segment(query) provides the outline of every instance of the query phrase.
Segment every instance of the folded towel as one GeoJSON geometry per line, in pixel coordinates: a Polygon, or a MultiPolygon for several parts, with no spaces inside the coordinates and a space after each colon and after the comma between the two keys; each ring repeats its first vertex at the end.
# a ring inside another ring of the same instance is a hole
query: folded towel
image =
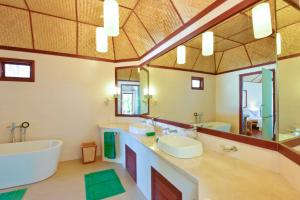
{"type": "Polygon", "coordinates": [[[115,141],[115,133],[113,132],[104,132],[104,155],[105,157],[110,159],[114,159],[116,158],[115,141]]]}

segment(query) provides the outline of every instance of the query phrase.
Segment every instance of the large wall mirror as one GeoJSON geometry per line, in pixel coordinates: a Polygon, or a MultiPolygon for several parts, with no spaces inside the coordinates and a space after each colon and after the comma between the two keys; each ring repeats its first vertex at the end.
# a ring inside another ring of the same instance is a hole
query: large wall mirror
{"type": "Polygon", "coordinates": [[[155,59],[148,63],[151,78],[150,85],[156,92],[151,105],[150,116],[160,116],[161,118],[224,132],[248,136],[271,141],[276,139],[277,102],[276,95],[276,85],[277,81],[276,70],[276,26],[275,1],[261,1],[201,33],[195,37],[155,59]],[[197,77],[200,81],[201,89],[193,89],[193,77],[197,77]],[[259,27],[260,22],[269,24],[269,29],[263,31],[259,27]],[[254,8],[264,3],[258,10],[254,8]]]}
{"type": "Polygon", "coordinates": [[[149,89],[149,74],[148,70],[143,67],[125,67],[121,68],[116,68],[116,78],[115,76],[117,90],[119,90],[118,95],[116,99],[116,116],[138,116],[144,114],[149,114],[149,97],[148,93],[149,89]]]}
{"type": "Polygon", "coordinates": [[[285,143],[294,150],[300,153],[300,119],[299,115],[300,111],[300,42],[300,7],[299,2],[290,0],[291,1],[276,0],[277,32],[278,32],[277,36],[278,44],[277,48],[278,60],[278,79],[279,123],[279,141],[285,143]]]}

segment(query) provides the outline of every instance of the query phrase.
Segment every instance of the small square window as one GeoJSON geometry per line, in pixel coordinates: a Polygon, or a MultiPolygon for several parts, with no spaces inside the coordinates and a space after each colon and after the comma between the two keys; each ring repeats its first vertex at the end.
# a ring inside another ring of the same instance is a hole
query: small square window
{"type": "Polygon", "coordinates": [[[191,80],[191,89],[198,90],[204,90],[204,78],[200,77],[192,77],[191,80]]]}
{"type": "Polygon", "coordinates": [[[27,60],[11,59],[0,58],[0,81],[19,81],[30,82],[34,82],[34,61],[27,60]]]}

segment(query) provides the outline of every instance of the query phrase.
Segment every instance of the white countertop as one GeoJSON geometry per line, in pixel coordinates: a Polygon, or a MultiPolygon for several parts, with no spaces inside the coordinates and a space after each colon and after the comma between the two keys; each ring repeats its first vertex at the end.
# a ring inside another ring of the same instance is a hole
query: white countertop
{"type": "Polygon", "coordinates": [[[199,196],[199,200],[205,199],[216,200],[280,200],[300,200],[300,193],[295,190],[291,186],[283,177],[276,173],[247,163],[237,159],[204,149],[204,154],[200,157],[189,159],[181,159],[173,157],[159,150],[156,145],[155,137],[149,137],[141,135],[132,134],[128,132],[129,123],[104,123],[99,125],[98,127],[110,129],[118,129],[124,133],[128,134],[141,143],[147,148],[151,149],[154,153],[170,163],[180,171],[198,183],[199,196]]]}

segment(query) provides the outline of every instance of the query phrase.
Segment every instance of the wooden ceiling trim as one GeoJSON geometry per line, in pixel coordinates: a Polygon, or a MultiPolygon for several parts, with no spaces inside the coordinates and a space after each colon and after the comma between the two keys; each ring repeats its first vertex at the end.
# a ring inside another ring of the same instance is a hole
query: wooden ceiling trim
{"type": "Polygon", "coordinates": [[[215,73],[217,73],[217,67],[216,58],[216,54],[214,52],[213,57],[214,55],[214,61],[215,69],[215,73]]]}
{"type": "Polygon", "coordinates": [[[134,12],[136,11],[133,10],[133,12],[136,16],[137,18],[141,23],[143,27],[146,31],[155,45],[157,44],[155,40],[152,35],[151,35],[149,31],[146,27],[142,20],[140,18],[138,14],[134,12]]]}
{"type": "Polygon", "coordinates": [[[130,72],[129,79],[128,79],[130,82],[131,78],[133,69],[131,67],[130,72]]]}
{"type": "MultiPolygon", "coordinates": [[[[140,0],[137,0],[136,4],[134,5],[133,9],[131,9],[130,13],[127,18],[126,18],[124,23],[122,27],[120,28],[123,28],[125,26],[133,12],[134,12],[134,10],[137,6],[140,0]]],[[[126,32],[125,29],[124,31],[126,32]]]]}
{"type": "Polygon", "coordinates": [[[253,65],[253,64],[248,51],[245,45],[243,45],[244,49],[246,52],[248,58],[251,65],[252,67],[253,65]]]}
{"type": "Polygon", "coordinates": [[[180,20],[183,26],[183,24],[185,24],[183,19],[179,12],[178,11],[175,5],[174,6],[174,2],[171,0],[169,0],[176,13],[180,20]]]}
{"type": "Polygon", "coordinates": [[[221,57],[217,66],[216,73],[218,73],[222,59],[223,59],[224,52],[222,52],[221,57]]]}
{"type": "Polygon", "coordinates": [[[30,27],[32,42],[32,48],[35,49],[34,35],[33,32],[32,18],[30,9],[29,8],[28,4],[26,0],[24,0],[24,2],[27,8],[27,10],[29,13],[30,27]]]}
{"type": "MultiPolygon", "coordinates": [[[[132,8],[122,5],[119,3],[119,7],[120,7],[132,10],[132,8]]],[[[103,2],[105,1],[103,0],[99,0],[103,2]]]]}
{"type": "Polygon", "coordinates": [[[136,49],[131,40],[126,31],[123,29],[124,32],[126,36],[134,50],[137,56],[139,56],[137,49],[136,49]]]}
{"type": "MultiPolygon", "coordinates": [[[[53,17],[59,18],[65,20],[74,21],[72,22],[77,22],[76,20],[71,19],[67,18],[54,15],[41,12],[37,11],[29,10],[31,9],[26,9],[18,7],[8,5],[4,4],[1,4],[0,2],[0,6],[3,6],[17,9],[21,10],[28,11],[31,13],[34,13],[43,15],[53,17]]],[[[99,25],[91,23],[83,22],[79,20],[78,21],[78,23],[89,25],[93,26],[98,27],[99,25]]]]}
{"type": "Polygon", "coordinates": [[[76,19],[76,53],[78,56],[78,40],[79,32],[78,17],[78,0],[75,0],[75,5],[76,19]]]}
{"type": "Polygon", "coordinates": [[[175,70],[180,71],[190,72],[199,73],[213,75],[217,75],[216,73],[208,72],[199,70],[195,70],[184,68],[177,68],[166,66],[155,65],[149,64],[148,67],[163,69],[175,70]]]}
{"type": "Polygon", "coordinates": [[[112,37],[112,41],[113,49],[114,60],[116,60],[116,55],[115,46],[115,42],[114,37],[112,37]]]}
{"type": "Polygon", "coordinates": [[[200,56],[200,53],[199,53],[195,61],[192,66],[192,68],[193,70],[200,56]]]}
{"type": "Polygon", "coordinates": [[[231,35],[230,37],[223,37],[219,35],[215,34],[214,35],[216,36],[223,39],[223,40],[217,41],[215,44],[217,44],[223,41],[224,40],[226,40],[233,42],[238,43],[241,45],[243,45],[243,43],[230,39],[231,35]]]}

